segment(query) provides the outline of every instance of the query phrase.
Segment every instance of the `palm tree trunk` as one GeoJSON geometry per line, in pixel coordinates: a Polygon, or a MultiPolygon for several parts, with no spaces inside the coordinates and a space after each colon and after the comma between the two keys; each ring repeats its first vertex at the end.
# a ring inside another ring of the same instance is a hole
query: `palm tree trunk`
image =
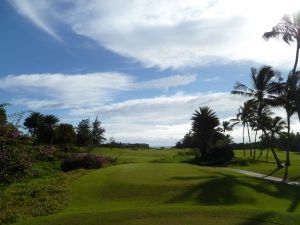
{"type": "Polygon", "coordinates": [[[245,150],[246,152],[245,148],[245,145],[244,136],[245,124],[243,124],[243,142],[244,154],[244,158],[246,155],[245,150]]]}
{"type": "MultiPolygon", "coordinates": [[[[296,53],[294,66],[292,71],[294,75],[296,72],[298,61],[299,55],[300,41],[298,38],[297,43],[297,48],[296,53]]],[[[295,94],[296,98],[296,107],[298,115],[299,120],[300,122],[300,93],[297,93],[300,92],[300,90],[297,92],[297,90],[295,94]]]]}
{"type": "Polygon", "coordinates": [[[293,70],[292,69],[293,74],[295,74],[297,67],[299,55],[300,41],[300,40],[297,40],[297,46],[295,60],[293,70]]]}
{"type": "Polygon", "coordinates": [[[264,129],[263,131],[265,135],[269,146],[271,150],[273,156],[276,162],[278,170],[279,169],[283,168],[282,167],[282,164],[278,157],[276,153],[269,137],[266,131],[264,129]]]}
{"type": "Polygon", "coordinates": [[[252,145],[250,135],[249,127],[248,123],[246,123],[247,127],[248,137],[250,149],[250,157],[252,157],[252,145]]]}
{"type": "Polygon", "coordinates": [[[287,134],[289,140],[290,132],[290,117],[291,117],[288,111],[287,114],[287,127],[288,131],[287,134]]]}
{"type": "Polygon", "coordinates": [[[255,142],[254,152],[253,159],[257,158],[256,157],[256,153],[257,143],[257,134],[258,132],[256,128],[255,137],[254,144],[255,142]]]}
{"type": "Polygon", "coordinates": [[[288,167],[290,166],[290,149],[289,145],[290,141],[290,117],[291,117],[288,111],[287,113],[287,120],[288,130],[287,137],[286,156],[286,161],[285,166],[288,167]]]}

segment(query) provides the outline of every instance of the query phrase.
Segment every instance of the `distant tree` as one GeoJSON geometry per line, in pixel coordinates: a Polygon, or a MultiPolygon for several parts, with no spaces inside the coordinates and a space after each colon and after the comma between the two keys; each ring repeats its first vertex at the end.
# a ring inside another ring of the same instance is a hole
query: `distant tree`
{"type": "Polygon", "coordinates": [[[90,146],[92,143],[92,134],[90,120],[88,119],[82,119],[84,120],[80,121],[76,129],[77,131],[77,145],[80,146],[90,146]]]}
{"type": "Polygon", "coordinates": [[[72,125],[70,124],[62,123],[64,124],[59,124],[55,129],[55,140],[56,144],[60,145],[62,149],[68,151],[73,144],[75,143],[76,139],[76,133],[72,125]]]}
{"type": "Polygon", "coordinates": [[[5,106],[0,106],[0,125],[3,125],[7,123],[7,116],[6,111],[4,107],[5,106]]]}
{"type": "Polygon", "coordinates": [[[176,143],[175,147],[178,148],[193,148],[198,146],[195,146],[195,138],[192,131],[189,131],[189,132],[185,134],[185,135],[181,140],[176,143]]]}
{"type": "Polygon", "coordinates": [[[44,115],[38,112],[32,112],[25,120],[23,125],[27,128],[32,137],[35,137],[35,139],[38,135],[38,130],[41,125],[42,122],[44,118],[44,115]]]}
{"type": "Polygon", "coordinates": [[[41,143],[48,144],[52,144],[55,138],[55,134],[54,130],[57,125],[59,121],[58,117],[57,117],[54,115],[43,115],[43,117],[39,124],[38,125],[38,136],[37,134],[38,142],[41,143]]]}
{"type": "Polygon", "coordinates": [[[105,129],[101,126],[101,122],[98,119],[98,115],[95,119],[95,120],[92,124],[92,131],[91,129],[92,141],[93,145],[96,146],[100,144],[105,140],[106,140],[104,136],[105,129]]]}

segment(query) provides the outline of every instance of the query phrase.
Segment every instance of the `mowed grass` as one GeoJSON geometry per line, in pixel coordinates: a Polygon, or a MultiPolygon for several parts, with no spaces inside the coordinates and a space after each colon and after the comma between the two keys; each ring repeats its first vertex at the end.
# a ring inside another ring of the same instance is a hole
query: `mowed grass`
{"type": "Polygon", "coordinates": [[[118,163],[149,162],[181,162],[190,160],[194,157],[191,149],[135,149],[123,148],[125,149],[119,148],[107,148],[101,147],[103,148],[95,148],[90,151],[92,153],[110,157],[117,160],[118,163]]]}
{"type": "Polygon", "coordinates": [[[300,218],[300,189],[295,187],[280,183],[276,183],[249,177],[217,168],[201,167],[194,165],[182,163],[128,163],[114,166],[94,171],[83,176],[73,183],[71,200],[67,208],[58,214],[27,220],[19,225],[65,225],[69,224],[76,225],[115,225],[119,224],[130,225],[140,224],[145,225],[213,225],[217,224],[228,225],[260,225],[275,224],[294,225],[299,224],[300,218]]]}
{"type": "MultiPolygon", "coordinates": [[[[278,170],[276,170],[277,167],[271,152],[269,152],[268,159],[266,157],[267,150],[264,150],[262,155],[260,155],[260,150],[256,150],[256,158],[254,161],[250,156],[249,150],[246,150],[246,156],[244,156],[243,150],[236,150],[235,155],[236,159],[229,163],[224,166],[235,168],[243,169],[261,173],[263,174],[270,175],[278,177],[283,178],[285,173],[285,168],[278,170]]],[[[288,178],[291,180],[300,181],[300,153],[296,152],[290,152],[291,165],[288,170],[288,178]]],[[[286,152],[282,151],[277,151],[277,154],[280,160],[284,163],[286,158],[286,152]]]]}

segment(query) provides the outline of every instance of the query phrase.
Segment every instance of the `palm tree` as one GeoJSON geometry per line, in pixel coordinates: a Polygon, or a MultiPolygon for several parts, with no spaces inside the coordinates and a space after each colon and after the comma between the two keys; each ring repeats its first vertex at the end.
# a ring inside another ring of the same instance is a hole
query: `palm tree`
{"type": "MultiPolygon", "coordinates": [[[[299,72],[295,72],[297,73],[290,73],[288,77],[286,82],[281,82],[276,85],[276,87],[278,91],[278,95],[274,100],[274,105],[277,106],[283,107],[285,109],[287,117],[287,143],[289,143],[290,135],[290,120],[292,116],[296,111],[296,98],[295,93],[296,93],[295,89],[297,88],[297,84],[299,83],[300,77],[298,76],[299,72]]],[[[290,162],[289,153],[290,150],[288,146],[286,150],[287,151],[286,160],[286,166],[290,166],[290,162]]]]}
{"type": "Polygon", "coordinates": [[[292,71],[293,75],[296,71],[297,66],[298,62],[299,53],[300,45],[300,10],[298,13],[292,16],[288,15],[283,16],[283,17],[280,22],[273,27],[271,31],[263,33],[263,38],[267,40],[268,40],[272,38],[279,38],[281,37],[288,45],[292,42],[296,42],[296,52],[294,66],[292,71]]]}
{"type": "Polygon", "coordinates": [[[235,119],[231,119],[228,121],[222,121],[222,125],[221,130],[225,136],[226,131],[232,131],[234,126],[238,124],[239,122],[235,119]]]}
{"type": "Polygon", "coordinates": [[[207,154],[212,143],[212,140],[217,128],[219,125],[219,119],[216,115],[210,108],[205,106],[206,107],[199,107],[199,110],[196,110],[191,119],[192,121],[192,130],[197,140],[199,148],[199,153],[200,153],[199,157],[201,157],[205,158],[207,154]]]}
{"type": "Polygon", "coordinates": [[[29,132],[33,137],[37,137],[38,133],[38,129],[44,118],[43,114],[42,114],[38,112],[32,112],[25,120],[23,125],[27,128],[29,132]]]}
{"type": "MultiPolygon", "coordinates": [[[[274,79],[279,78],[279,72],[275,71],[269,66],[263,66],[258,70],[255,68],[251,68],[251,74],[252,88],[249,87],[239,82],[238,81],[234,87],[234,90],[230,93],[241,95],[247,97],[249,97],[251,102],[256,105],[256,112],[257,116],[256,117],[258,128],[266,134],[266,130],[262,124],[262,113],[265,107],[266,107],[272,103],[272,95],[275,92],[274,87],[274,79]]],[[[278,169],[282,167],[281,162],[277,156],[276,151],[271,151],[276,161],[278,169]]]]}
{"type": "Polygon", "coordinates": [[[44,115],[43,118],[42,123],[40,123],[39,130],[39,141],[41,141],[45,143],[50,144],[53,142],[55,133],[54,134],[54,130],[59,121],[58,117],[57,117],[54,115],[44,115]]]}
{"type": "MultiPolygon", "coordinates": [[[[283,16],[283,17],[280,22],[273,27],[271,31],[263,33],[263,38],[267,40],[268,40],[272,38],[279,38],[281,37],[288,45],[292,42],[296,42],[296,52],[294,64],[292,71],[292,75],[297,73],[296,72],[299,57],[300,41],[300,10],[298,13],[292,16],[288,15],[283,16]]],[[[297,99],[296,104],[299,120],[300,120],[300,88],[299,81],[298,79],[297,88],[293,91],[295,91],[295,95],[296,99],[297,99]]]]}

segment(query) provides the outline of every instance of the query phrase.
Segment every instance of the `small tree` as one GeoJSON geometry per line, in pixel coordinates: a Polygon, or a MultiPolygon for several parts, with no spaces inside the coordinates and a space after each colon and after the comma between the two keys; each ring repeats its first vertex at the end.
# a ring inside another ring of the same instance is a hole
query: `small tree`
{"type": "Polygon", "coordinates": [[[90,146],[92,143],[92,136],[90,120],[88,119],[83,119],[78,125],[76,129],[77,131],[77,145],[80,146],[90,146]]]}
{"type": "Polygon", "coordinates": [[[95,120],[92,124],[92,129],[91,133],[92,137],[92,142],[94,146],[96,146],[100,144],[105,140],[104,135],[105,129],[101,126],[101,122],[98,119],[98,115],[95,119],[95,120]]]}
{"type": "Polygon", "coordinates": [[[7,123],[7,116],[6,111],[4,107],[5,106],[0,106],[0,125],[3,125],[7,123]]]}
{"type": "Polygon", "coordinates": [[[76,134],[74,129],[72,125],[64,123],[65,124],[60,124],[56,127],[55,132],[55,140],[56,144],[60,145],[62,149],[67,151],[71,149],[70,148],[75,142],[76,138],[76,134]]]}

